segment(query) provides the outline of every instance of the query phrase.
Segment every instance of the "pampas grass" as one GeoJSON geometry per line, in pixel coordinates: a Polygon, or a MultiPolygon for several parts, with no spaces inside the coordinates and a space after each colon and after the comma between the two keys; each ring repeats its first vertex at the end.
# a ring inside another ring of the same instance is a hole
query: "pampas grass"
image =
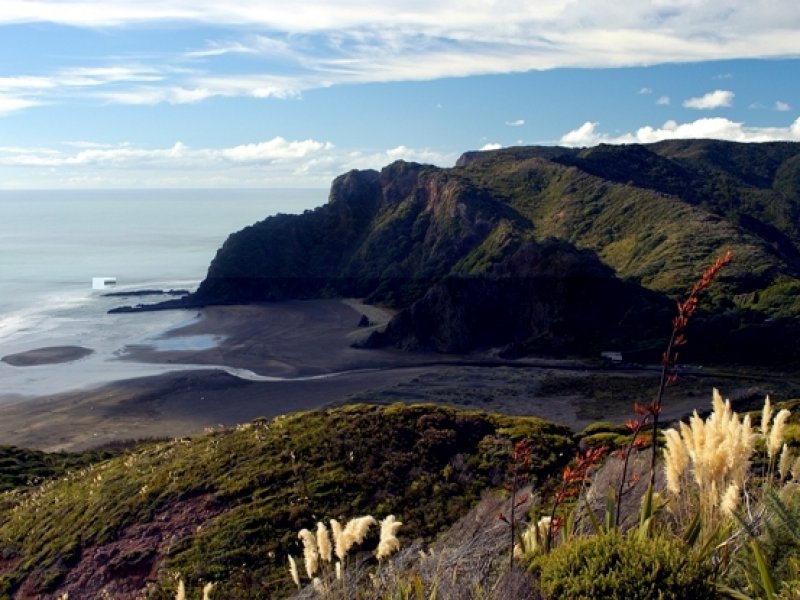
{"type": "Polygon", "coordinates": [[[689,422],[680,424],[680,431],[672,429],[665,431],[666,446],[664,452],[667,487],[672,496],[672,505],[676,512],[689,512],[694,505],[699,510],[705,524],[710,525],[718,521],[723,500],[729,509],[738,505],[740,491],[744,489],[750,466],[750,458],[754,448],[755,438],[748,415],[741,419],[730,407],[730,402],[723,400],[718,390],[714,389],[711,414],[704,421],[695,411],[689,422]]]}
{"type": "Polygon", "coordinates": [[[303,545],[304,562],[307,575],[311,580],[315,577],[319,569],[319,554],[317,546],[316,536],[307,529],[301,529],[298,533],[298,537],[302,541],[303,545]]]}
{"type": "MultiPolygon", "coordinates": [[[[349,578],[345,570],[347,555],[357,546],[362,544],[378,521],[372,516],[368,515],[351,519],[344,527],[335,519],[330,519],[330,530],[321,522],[317,522],[316,533],[304,528],[297,533],[303,547],[306,575],[316,593],[324,597],[333,597],[337,591],[346,592],[346,582],[349,578]],[[338,559],[331,570],[334,554],[338,559]],[[342,582],[334,587],[333,581],[342,582]]],[[[380,561],[385,560],[400,548],[400,542],[396,535],[402,523],[396,520],[395,515],[389,515],[380,522],[380,535],[375,556],[380,561]]],[[[302,581],[294,558],[289,556],[289,571],[293,581],[298,588],[302,588],[302,581]]]]}
{"type": "Polygon", "coordinates": [[[318,522],[317,525],[316,537],[317,549],[322,560],[328,563],[332,562],[333,549],[332,549],[330,536],[327,528],[322,522],[318,522]]]}
{"type": "Polygon", "coordinates": [[[295,559],[291,555],[288,557],[289,565],[289,569],[290,575],[294,583],[299,589],[301,586],[299,571],[295,559]]]}
{"type": "Polygon", "coordinates": [[[783,443],[782,449],[780,454],[778,466],[778,471],[781,482],[785,480],[789,474],[792,463],[794,459],[791,451],[786,443],[783,443]]]}
{"type": "Polygon", "coordinates": [[[520,559],[524,557],[530,557],[546,549],[552,521],[551,516],[543,516],[535,523],[531,523],[525,531],[521,534],[519,543],[514,546],[514,556],[520,559]]]}
{"type": "Polygon", "coordinates": [[[778,452],[781,448],[783,444],[785,426],[788,419],[791,415],[790,411],[786,409],[782,409],[777,413],[767,436],[767,453],[771,462],[774,462],[778,452]]]}
{"type": "Polygon", "coordinates": [[[335,519],[331,519],[330,524],[333,537],[336,557],[342,562],[347,553],[345,549],[344,540],[343,529],[340,523],[335,519]]]}
{"type": "Polygon", "coordinates": [[[389,515],[380,522],[380,538],[376,554],[377,560],[383,560],[387,558],[400,549],[400,542],[396,536],[397,532],[402,525],[402,523],[396,520],[394,515],[389,515]]]}
{"type": "Polygon", "coordinates": [[[204,586],[203,591],[203,600],[210,600],[210,596],[215,586],[215,584],[210,582],[204,586]]]}
{"type": "Polygon", "coordinates": [[[371,527],[378,524],[376,520],[373,516],[364,516],[350,520],[345,527],[343,531],[345,554],[354,546],[362,543],[368,534],[371,527]]]}

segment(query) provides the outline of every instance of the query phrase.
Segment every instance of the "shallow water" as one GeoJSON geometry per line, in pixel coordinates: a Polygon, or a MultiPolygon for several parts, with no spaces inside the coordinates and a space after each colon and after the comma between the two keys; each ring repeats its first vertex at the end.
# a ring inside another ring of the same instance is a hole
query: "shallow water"
{"type": "Polygon", "coordinates": [[[187,324],[195,318],[195,311],[166,311],[151,313],[106,314],[117,305],[157,302],[161,297],[106,298],[103,290],[92,290],[92,277],[116,277],[115,292],[142,289],[196,289],[214,255],[229,234],[277,212],[296,213],[325,203],[325,190],[183,190],[93,191],[0,191],[0,357],[45,346],[74,345],[94,349],[93,355],[68,363],[17,368],[0,362],[0,396],[50,394],[125,378],[154,374],[185,368],[172,365],[145,365],[116,359],[126,345],[147,344],[163,350],[200,350],[211,347],[220,340],[204,336],[160,338],[164,332],[187,324]]]}

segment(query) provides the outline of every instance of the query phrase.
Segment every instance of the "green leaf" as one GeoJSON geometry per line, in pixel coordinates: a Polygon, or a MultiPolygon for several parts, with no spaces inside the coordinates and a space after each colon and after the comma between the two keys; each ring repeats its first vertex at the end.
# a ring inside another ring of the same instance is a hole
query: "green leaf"
{"type": "Polygon", "coordinates": [[[696,543],[702,530],[702,520],[700,512],[698,510],[685,532],[683,536],[683,540],[688,547],[693,547],[696,543]]]}
{"type": "Polygon", "coordinates": [[[757,540],[753,539],[749,544],[757,565],[762,585],[766,595],[767,600],[774,600],[776,592],[775,589],[775,583],[757,540]]]}

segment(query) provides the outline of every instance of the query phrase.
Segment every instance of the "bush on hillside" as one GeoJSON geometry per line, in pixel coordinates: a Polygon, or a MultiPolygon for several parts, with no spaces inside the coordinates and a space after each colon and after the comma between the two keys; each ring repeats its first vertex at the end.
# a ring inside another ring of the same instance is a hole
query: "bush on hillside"
{"type": "Polygon", "coordinates": [[[550,599],[569,598],[573,600],[651,600],[656,597],[663,600],[692,598],[698,600],[717,598],[712,579],[713,574],[709,563],[693,560],[682,543],[675,538],[659,537],[643,540],[634,535],[624,536],[615,531],[598,536],[579,540],[558,547],[548,554],[540,555],[532,561],[532,568],[539,574],[542,592],[550,599]]]}

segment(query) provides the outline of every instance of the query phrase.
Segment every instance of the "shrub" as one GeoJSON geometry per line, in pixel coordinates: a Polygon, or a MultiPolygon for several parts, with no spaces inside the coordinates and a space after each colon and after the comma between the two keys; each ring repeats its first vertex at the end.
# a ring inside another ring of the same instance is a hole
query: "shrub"
{"type": "Polygon", "coordinates": [[[614,531],[598,536],[576,540],[558,547],[548,554],[540,555],[532,560],[532,568],[539,573],[541,588],[547,598],[569,598],[573,600],[651,600],[656,597],[663,600],[692,598],[696,600],[716,598],[711,569],[707,563],[692,559],[684,545],[676,539],[657,537],[645,540],[634,535],[624,536],[614,531]]]}

